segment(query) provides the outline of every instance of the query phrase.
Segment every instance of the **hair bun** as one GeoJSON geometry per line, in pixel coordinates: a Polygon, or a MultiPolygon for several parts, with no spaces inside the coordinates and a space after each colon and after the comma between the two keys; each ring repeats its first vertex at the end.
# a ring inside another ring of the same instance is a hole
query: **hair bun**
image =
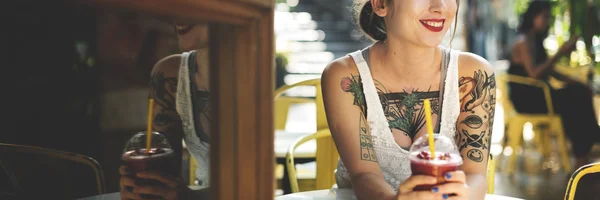
{"type": "Polygon", "coordinates": [[[386,39],[387,37],[386,29],[385,25],[384,18],[377,15],[374,12],[372,4],[370,1],[366,1],[360,10],[358,17],[358,24],[363,32],[369,37],[374,40],[381,41],[386,39]]]}

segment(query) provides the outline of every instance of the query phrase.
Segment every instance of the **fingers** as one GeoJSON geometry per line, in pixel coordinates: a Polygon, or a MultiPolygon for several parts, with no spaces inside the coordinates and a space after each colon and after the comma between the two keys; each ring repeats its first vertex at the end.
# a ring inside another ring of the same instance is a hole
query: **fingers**
{"type": "Polygon", "coordinates": [[[177,199],[175,198],[177,195],[177,191],[173,189],[155,186],[138,186],[134,188],[133,193],[138,194],[152,195],[161,197],[164,199],[177,199]]]}
{"type": "Polygon", "coordinates": [[[576,36],[572,36],[569,40],[570,41],[574,43],[575,43],[579,40],[580,36],[574,35],[576,36]]]}
{"type": "Polygon", "coordinates": [[[419,175],[415,175],[410,177],[404,182],[399,186],[399,193],[407,193],[412,191],[415,186],[422,185],[431,185],[436,184],[437,181],[435,177],[429,176],[419,175]]]}
{"type": "Polygon", "coordinates": [[[414,191],[416,192],[411,192],[406,195],[404,199],[403,197],[402,199],[415,200],[443,200],[442,194],[440,193],[435,193],[431,191],[414,191]]]}
{"type": "Polygon", "coordinates": [[[460,197],[465,197],[468,195],[469,191],[469,186],[463,183],[446,183],[441,185],[440,185],[433,189],[434,191],[437,190],[436,194],[437,193],[442,194],[455,194],[460,197]]]}
{"type": "Polygon", "coordinates": [[[466,174],[462,171],[458,170],[460,171],[455,171],[447,173],[444,177],[447,182],[451,182],[466,183],[466,174]]]}
{"type": "Polygon", "coordinates": [[[119,174],[124,175],[129,175],[129,168],[128,170],[127,166],[123,165],[122,164],[120,168],[119,166],[119,174]]]}
{"type": "Polygon", "coordinates": [[[132,178],[127,176],[121,176],[120,181],[121,190],[125,190],[126,187],[128,187],[132,188],[136,186],[135,183],[135,179],[132,178]]]}
{"type": "Polygon", "coordinates": [[[146,179],[152,179],[157,180],[165,184],[167,187],[172,188],[177,188],[178,186],[178,180],[173,177],[169,177],[171,176],[164,175],[156,171],[146,171],[142,172],[139,172],[135,175],[139,178],[146,179]]]}
{"type": "Polygon", "coordinates": [[[130,168],[124,165],[121,165],[121,167],[119,167],[119,174],[124,175],[129,175],[133,173],[133,170],[130,168]]]}
{"type": "MultiPolygon", "coordinates": [[[[469,188],[467,184],[466,183],[466,175],[464,172],[459,170],[460,171],[455,171],[447,173],[444,177],[447,182],[447,183],[438,186],[433,189],[433,190],[437,190],[437,193],[444,194],[455,194],[459,197],[463,198],[467,196],[469,192],[469,188]]],[[[452,198],[447,198],[450,199],[452,198]]]]}
{"type": "Polygon", "coordinates": [[[140,199],[137,197],[140,197],[132,192],[125,190],[123,190],[120,192],[121,200],[131,200],[140,199]]]}

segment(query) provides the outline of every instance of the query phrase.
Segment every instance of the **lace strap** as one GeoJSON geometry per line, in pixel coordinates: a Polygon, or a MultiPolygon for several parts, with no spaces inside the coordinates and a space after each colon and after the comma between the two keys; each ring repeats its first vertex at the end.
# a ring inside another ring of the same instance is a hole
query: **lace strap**
{"type": "MultiPolygon", "coordinates": [[[[191,98],[189,95],[191,90],[190,87],[190,79],[189,74],[190,74],[188,66],[189,59],[190,53],[184,51],[181,55],[181,63],[179,69],[177,88],[176,101],[176,109],[179,115],[185,118],[191,119],[192,116],[187,116],[193,114],[190,112],[192,109],[190,99],[191,98]]],[[[182,121],[185,127],[189,121],[182,121]]]]}
{"type": "Polygon", "coordinates": [[[349,54],[354,60],[358,69],[362,85],[366,103],[367,107],[367,120],[370,126],[370,134],[376,138],[372,141],[375,143],[378,143],[378,141],[384,141],[388,140],[393,141],[393,138],[387,138],[386,136],[391,136],[391,134],[387,135],[380,132],[383,130],[388,129],[388,125],[385,116],[374,81],[370,71],[370,69],[363,56],[361,50],[349,54]]]}
{"type": "Polygon", "coordinates": [[[450,59],[450,53],[448,49],[442,48],[442,61],[440,69],[441,75],[440,74],[439,90],[439,94],[438,99],[440,103],[440,107],[438,120],[435,122],[437,123],[434,129],[434,133],[440,133],[442,117],[440,116],[443,116],[443,96],[445,88],[445,81],[447,73],[447,71],[450,59]]]}
{"type": "Polygon", "coordinates": [[[449,49],[450,53],[450,58],[446,75],[442,106],[442,120],[440,129],[440,133],[449,137],[453,138],[456,133],[456,122],[460,113],[460,105],[458,79],[458,60],[460,52],[456,50],[449,49]]]}

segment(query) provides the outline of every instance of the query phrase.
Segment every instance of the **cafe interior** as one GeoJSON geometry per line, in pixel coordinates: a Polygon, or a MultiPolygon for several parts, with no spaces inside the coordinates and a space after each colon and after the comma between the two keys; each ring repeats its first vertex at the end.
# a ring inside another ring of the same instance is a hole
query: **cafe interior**
{"type": "MultiPolygon", "coordinates": [[[[7,1],[2,3],[5,25],[1,33],[3,50],[0,54],[0,63],[5,66],[3,122],[0,137],[0,199],[79,199],[84,200],[137,199],[154,199],[147,196],[126,196],[135,193],[127,185],[128,170],[161,169],[174,171],[165,185],[173,181],[176,196],[154,196],[155,199],[261,200],[272,199],[358,199],[351,188],[338,186],[336,176],[340,156],[329,127],[321,87],[321,75],[327,64],[351,52],[365,48],[374,42],[363,35],[353,21],[352,4],[362,1],[347,0],[65,0],[61,1],[7,1]],[[145,153],[165,154],[172,163],[164,164],[159,156],[142,158],[145,153]]],[[[490,62],[496,76],[495,115],[487,158],[485,200],[554,200],[600,200],[600,140],[592,145],[588,161],[580,166],[572,152],[573,147],[561,124],[561,115],[549,107],[548,112],[533,114],[517,112],[509,96],[509,83],[541,88],[545,91],[565,85],[558,80],[551,80],[550,84],[531,78],[508,74],[510,43],[515,41],[519,14],[529,0],[460,0],[454,38],[448,33],[442,44],[461,51],[476,53],[490,62]],[[477,27],[472,20],[480,20],[477,27]]],[[[557,64],[556,69],[589,86],[592,90],[595,116],[600,117],[600,5],[589,1],[590,8],[572,6],[568,0],[553,0],[567,11],[553,18],[552,27],[569,27],[567,17],[583,8],[591,18],[584,27],[597,27],[590,40],[581,38],[573,52],[557,64]]],[[[565,39],[553,30],[544,44],[551,55],[565,39]]],[[[548,94],[543,100],[552,103],[552,96],[548,94]]]]}

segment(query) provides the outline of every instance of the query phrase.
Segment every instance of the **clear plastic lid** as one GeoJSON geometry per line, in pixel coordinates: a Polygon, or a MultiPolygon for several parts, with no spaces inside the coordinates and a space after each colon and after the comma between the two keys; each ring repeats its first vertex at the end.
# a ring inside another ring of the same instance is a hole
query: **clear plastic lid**
{"type": "MultiPolygon", "coordinates": [[[[125,146],[123,153],[134,151],[139,151],[146,150],[146,143],[147,133],[145,132],[139,132],[129,139],[125,146]]],[[[158,149],[171,150],[171,146],[165,136],[157,132],[152,132],[151,139],[151,143],[150,145],[151,149],[158,149]]]]}
{"type": "Polygon", "coordinates": [[[462,164],[462,159],[458,150],[458,149],[453,140],[448,137],[438,134],[434,134],[435,159],[433,159],[430,151],[428,135],[420,137],[414,141],[410,148],[410,157],[411,161],[433,162],[436,163],[447,163],[449,162],[462,164]]]}

